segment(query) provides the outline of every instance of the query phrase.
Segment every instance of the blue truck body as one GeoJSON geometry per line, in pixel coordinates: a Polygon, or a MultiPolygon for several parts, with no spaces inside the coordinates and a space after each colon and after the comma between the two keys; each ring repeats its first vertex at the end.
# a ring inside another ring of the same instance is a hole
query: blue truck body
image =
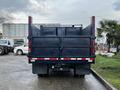
{"type": "Polygon", "coordinates": [[[42,25],[41,25],[38,27],[37,27],[33,24],[32,23],[32,18],[33,17],[29,16],[28,21],[29,25],[28,30],[29,36],[28,34],[29,47],[29,51],[28,55],[29,63],[32,63],[32,72],[37,75],[40,76],[48,74],[50,70],[60,70],[73,69],[75,75],[82,75],[89,74],[91,70],[90,69],[91,64],[95,62],[95,16],[92,17],[90,25],[89,25],[85,28],[82,27],[84,26],[77,26],[73,25],[65,27],[61,26],[56,27],[52,26],[53,27],[49,27],[42,25]]]}

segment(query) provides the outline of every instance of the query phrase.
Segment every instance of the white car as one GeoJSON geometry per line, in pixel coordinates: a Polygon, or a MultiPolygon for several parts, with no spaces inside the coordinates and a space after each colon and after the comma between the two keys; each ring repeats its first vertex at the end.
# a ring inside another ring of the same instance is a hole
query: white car
{"type": "Polygon", "coordinates": [[[28,54],[28,45],[20,45],[22,46],[18,46],[14,48],[14,54],[19,55],[28,54]]]}

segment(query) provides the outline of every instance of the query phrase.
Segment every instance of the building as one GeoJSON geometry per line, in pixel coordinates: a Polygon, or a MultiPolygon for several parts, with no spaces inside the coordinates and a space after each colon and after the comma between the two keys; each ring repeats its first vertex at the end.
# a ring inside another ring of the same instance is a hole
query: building
{"type": "MultiPolygon", "coordinates": [[[[28,24],[24,23],[25,24],[21,23],[4,23],[3,25],[2,23],[2,28],[3,38],[6,39],[18,39],[16,40],[21,39],[25,41],[23,42],[27,42],[28,30],[28,24]]],[[[40,25],[47,26],[60,26],[60,24],[35,24],[39,29],[40,27],[40,25]]]]}
{"type": "Polygon", "coordinates": [[[4,23],[2,26],[2,28],[3,38],[8,39],[23,39],[25,42],[27,40],[28,30],[28,25],[26,24],[20,24],[8,23],[4,23]]]}

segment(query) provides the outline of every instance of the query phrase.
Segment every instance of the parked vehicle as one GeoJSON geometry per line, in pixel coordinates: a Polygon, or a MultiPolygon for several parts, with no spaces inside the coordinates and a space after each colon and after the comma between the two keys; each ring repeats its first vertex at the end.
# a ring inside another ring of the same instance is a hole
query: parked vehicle
{"type": "Polygon", "coordinates": [[[28,45],[20,45],[22,46],[18,46],[14,48],[14,54],[19,55],[28,54],[28,45]]]}
{"type": "Polygon", "coordinates": [[[14,39],[14,47],[20,46],[24,44],[24,42],[25,44],[24,39],[14,39]]]}
{"type": "Polygon", "coordinates": [[[28,39],[29,43],[28,48],[29,46],[28,59],[30,64],[31,62],[32,66],[32,70],[33,74],[37,74],[39,76],[49,75],[49,71],[54,70],[54,71],[59,70],[68,70],[73,69],[74,71],[74,76],[79,75],[84,77],[85,75],[90,73],[91,71],[90,66],[91,68],[91,64],[95,62],[95,18],[93,15],[91,22],[92,23],[85,28],[84,28],[81,26],[74,26],[74,25],[67,27],[46,27],[41,25],[39,28],[33,25],[32,22],[32,17],[29,17],[29,32],[28,39]]]}
{"type": "Polygon", "coordinates": [[[12,39],[0,39],[0,55],[8,54],[9,52],[13,52],[13,47],[14,43],[12,39]]]}
{"type": "Polygon", "coordinates": [[[110,52],[114,53],[117,52],[117,48],[115,47],[111,47],[110,50],[110,52]]]}

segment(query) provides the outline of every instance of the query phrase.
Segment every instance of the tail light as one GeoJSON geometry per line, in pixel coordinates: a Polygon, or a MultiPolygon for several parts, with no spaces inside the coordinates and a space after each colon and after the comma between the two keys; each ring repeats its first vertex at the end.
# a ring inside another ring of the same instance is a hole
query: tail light
{"type": "Polygon", "coordinates": [[[78,60],[82,61],[86,61],[90,62],[94,61],[94,58],[59,58],[61,59],[55,58],[31,58],[30,61],[33,62],[41,60],[48,61],[55,61],[60,60],[64,61],[65,59],[65,61],[69,60],[67,61],[72,60],[76,60],[80,61],[78,60]]]}

